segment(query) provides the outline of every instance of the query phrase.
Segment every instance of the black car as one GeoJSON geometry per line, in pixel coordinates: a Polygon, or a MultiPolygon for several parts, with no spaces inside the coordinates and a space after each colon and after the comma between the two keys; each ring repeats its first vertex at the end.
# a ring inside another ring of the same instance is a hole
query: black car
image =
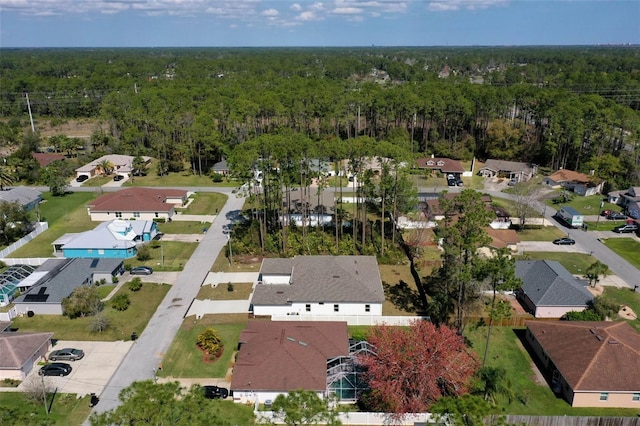
{"type": "Polygon", "coordinates": [[[457,186],[457,183],[455,179],[449,179],[447,180],[448,186],[457,186]]]}
{"type": "Polygon", "coordinates": [[[59,363],[55,362],[46,365],[42,367],[39,371],[39,375],[44,376],[66,376],[71,373],[72,369],[71,365],[64,363],[59,363]]]}
{"type": "Polygon", "coordinates": [[[205,398],[212,399],[226,399],[229,395],[228,389],[222,387],[214,386],[203,386],[204,394],[205,398]]]}
{"type": "Polygon", "coordinates": [[[560,238],[553,241],[553,244],[560,245],[575,245],[575,240],[572,239],[567,237],[563,237],[565,238],[560,238]]]}
{"type": "Polygon", "coordinates": [[[607,215],[607,219],[612,220],[626,220],[627,218],[627,216],[622,213],[618,212],[611,212],[607,215]]]}
{"type": "Polygon", "coordinates": [[[76,182],[80,182],[79,183],[86,181],[89,177],[86,175],[81,175],[76,178],[76,182]]]}
{"type": "Polygon", "coordinates": [[[153,269],[151,267],[143,266],[139,266],[137,267],[131,268],[130,273],[132,275],[150,275],[153,273],[153,269]]]}
{"type": "Polygon", "coordinates": [[[65,349],[56,350],[50,353],[49,358],[50,361],[65,360],[74,361],[82,359],[84,357],[84,353],[81,349],[67,348],[63,348],[65,349]]]}
{"type": "Polygon", "coordinates": [[[634,232],[638,230],[638,226],[635,224],[624,224],[626,225],[621,225],[614,228],[612,232],[621,233],[630,233],[634,232]]]}
{"type": "Polygon", "coordinates": [[[115,175],[113,179],[115,181],[120,181],[124,179],[124,176],[122,175],[115,175]]]}

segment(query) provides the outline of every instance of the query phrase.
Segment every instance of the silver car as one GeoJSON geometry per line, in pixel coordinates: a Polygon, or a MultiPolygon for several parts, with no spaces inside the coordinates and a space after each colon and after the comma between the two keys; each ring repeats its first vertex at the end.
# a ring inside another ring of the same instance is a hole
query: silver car
{"type": "Polygon", "coordinates": [[[82,359],[84,357],[84,353],[82,349],[67,348],[63,348],[65,349],[55,350],[51,352],[48,358],[52,361],[63,360],[74,361],[82,359]]]}

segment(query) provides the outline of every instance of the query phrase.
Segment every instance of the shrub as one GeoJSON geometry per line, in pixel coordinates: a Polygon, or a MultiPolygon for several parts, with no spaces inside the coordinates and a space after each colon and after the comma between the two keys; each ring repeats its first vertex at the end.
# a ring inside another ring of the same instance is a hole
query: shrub
{"type": "Polygon", "coordinates": [[[131,291],[135,292],[139,291],[142,287],[142,282],[140,278],[141,277],[135,277],[128,283],[128,287],[131,291]]]}
{"type": "Polygon", "coordinates": [[[154,249],[160,248],[161,244],[159,241],[155,240],[154,240],[149,243],[149,246],[154,249]]]}
{"type": "Polygon", "coordinates": [[[234,291],[234,287],[232,283],[230,281],[227,286],[227,290],[228,292],[232,292],[234,291]]]}
{"type": "Polygon", "coordinates": [[[209,327],[197,336],[197,346],[210,355],[214,355],[222,349],[223,345],[221,339],[217,333],[213,328],[209,327]]]}
{"type": "Polygon", "coordinates": [[[130,304],[131,303],[128,295],[126,294],[118,294],[113,298],[111,302],[111,306],[115,309],[119,311],[123,311],[127,310],[130,304]]]}
{"type": "Polygon", "coordinates": [[[96,333],[101,333],[108,329],[111,325],[111,321],[103,315],[97,315],[91,322],[89,325],[89,331],[96,333]]]}
{"type": "Polygon", "coordinates": [[[62,306],[64,315],[70,318],[82,317],[90,315],[95,315],[103,309],[103,304],[98,293],[96,288],[82,285],[74,290],[69,297],[63,299],[62,306]]]}
{"type": "Polygon", "coordinates": [[[164,223],[166,222],[165,218],[153,218],[153,222],[160,223],[164,223]]]}
{"type": "Polygon", "coordinates": [[[217,173],[213,173],[212,175],[212,179],[214,183],[218,183],[222,182],[224,178],[222,174],[217,173]]]}
{"type": "Polygon", "coordinates": [[[137,253],[137,259],[140,261],[146,261],[151,259],[151,254],[150,249],[148,245],[144,245],[140,247],[139,246],[137,253]]]}
{"type": "Polygon", "coordinates": [[[112,277],[112,282],[113,284],[117,284],[119,282],[119,278],[117,276],[113,276],[115,277],[112,277]]]}

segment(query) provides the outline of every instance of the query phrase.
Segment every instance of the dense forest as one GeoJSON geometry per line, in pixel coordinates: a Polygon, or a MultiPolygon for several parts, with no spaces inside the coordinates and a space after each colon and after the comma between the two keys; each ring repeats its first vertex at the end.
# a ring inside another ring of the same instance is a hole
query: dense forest
{"type": "MultiPolygon", "coordinates": [[[[416,156],[432,154],[462,159],[491,158],[527,161],[554,169],[566,168],[595,173],[609,182],[609,190],[639,183],[640,87],[640,48],[606,47],[332,48],[90,49],[2,49],[0,57],[0,143],[11,146],[22,142],[24,129],[28,127],[27,92],[33,117],[61,122],[73,118],[93,118],[101,121],[90,141],[95,151],[154,156],[160,160],[159,174],[190,167],[196,174],[206,174],[213,163],[230,155],[235,147],[267,134],[299,134],[321,146],[327,140],[345,141],[361,136],[404,145],[416,156]]],[[[54,146],[65,146],[65,141],[55,140],[54,146]]]]}

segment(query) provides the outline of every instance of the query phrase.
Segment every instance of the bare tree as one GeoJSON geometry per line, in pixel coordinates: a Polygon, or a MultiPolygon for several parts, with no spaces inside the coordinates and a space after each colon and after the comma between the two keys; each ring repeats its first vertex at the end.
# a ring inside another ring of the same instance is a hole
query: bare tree
{"type": "Polygon", "coordinates": [[[26,399],[35,405],[44,403],[47,412],[48,414],[48,396],[55,392],[55,388],[48,378],[37,375],[31,375],[23,382],[22,387],[23,394],[26,399]]]}
{"type": "Polygon", "coordinates": [[[513,192],[516,212],[516,214],[520,222],[520,229],[523,229],[525,225],[528,213],[533,210],[533,204],[537,201],[540,191],[540,186],[532,180],[517,183],[513,188],[513,192]]]}

